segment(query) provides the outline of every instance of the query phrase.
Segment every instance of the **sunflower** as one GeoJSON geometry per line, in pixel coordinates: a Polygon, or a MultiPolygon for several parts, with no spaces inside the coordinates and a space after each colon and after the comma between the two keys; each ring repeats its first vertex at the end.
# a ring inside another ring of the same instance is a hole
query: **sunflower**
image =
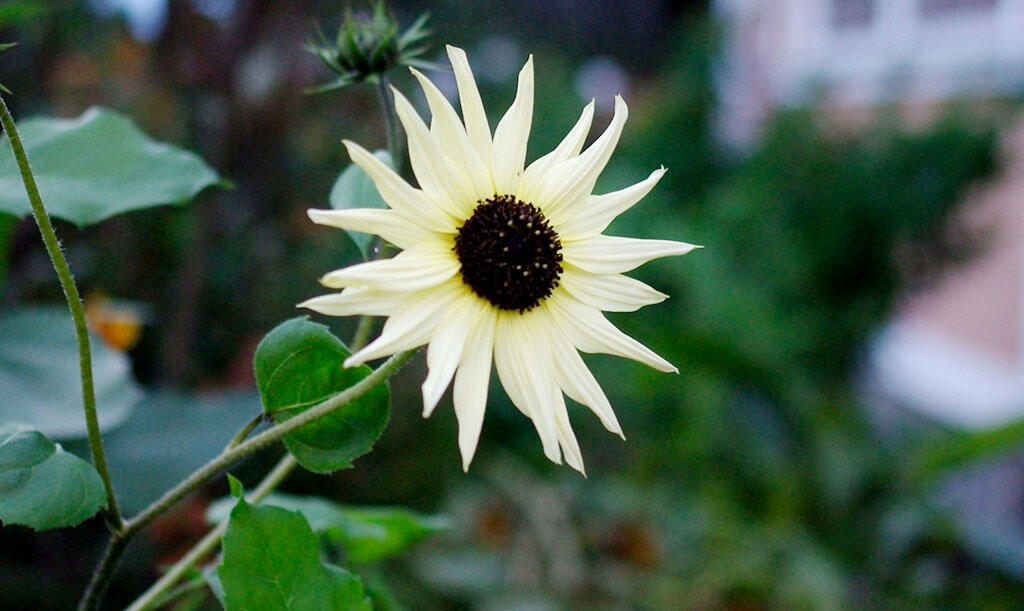
{"type": "Polygon", "coordinates": [[[393,258],[357,264],[325,274],[320,283],[341,292],[313,298],[299,305],[327,315],[371,315],[388,317],[380,336],[346,360],[347,367],[427,344],[428,375],[422,385],[424,416],[429,416],[454,377],[453,398],[464,470],[468,468],[476,448],[484,416],[492,363],[509,398],[534,424],[548,459],[584,471],[582,456],[568,417],[565,396],[589,407],[609,431],[622,436],[622,430],[606,396],[578,352],[614,354],[639,361],[661,371],[677,372],[674,366],[612,325],[601,311],[630,311],[662,301],[668,296],[623,274],[654,258],[685,254],[696,246],[680,242],[607,236],[602,234],[611,221],[646,195],[666,172],[662,167],[635,185],[599,196],[591,193],[618,140],[628,113],[624,100],[616,95],[614,116],[604,133],[582,151],[594,114],[593,100],[555,150],[524,167],[533,106],[533,63],[531,55],[519,75],[516,98],[492,134],[465,52],[448,46],[463,112],[461,118],[434,84],[413,68],[433,115],[429,127],[400,92],[392,87],[397,115],[407,133],[410,163],[419,187],[412,186],[357,143],[344,142],[353,161],[369,175],[389,209],[308,210],[315,223],[377,235],[403,250],[393,258]]]}

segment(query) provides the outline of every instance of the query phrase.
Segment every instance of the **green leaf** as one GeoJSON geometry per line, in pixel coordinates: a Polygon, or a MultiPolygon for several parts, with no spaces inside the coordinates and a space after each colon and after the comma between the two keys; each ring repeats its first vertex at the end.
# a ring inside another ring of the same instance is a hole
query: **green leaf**
{"type": "MultiPolygon", "coordinates": [[[[403,508],[383,507],[358,507],[341,505],[320,497],[305,497],[274,493],[267,496],[263,503],[302,513],[313,530],[330,541],[343,547],[349,560],[362,563],[374,561],[400,553],[426,537],[448,528],[449,522],[446,517],[424,515],[403,508]]],[[[210,505],[206,517],[212,524],[226,520],[235,500],[231,498],[223,498],[210,505]]]]}
{"type": "MultiPolygon", "coordinates": [[[[357,164],[350,164],[341,173],[333,186],[329,196],[329,203],[333,209],[366,208],[376,208],[383,209],[388,207],[379,194],[371,178],[357,164]]],[[[351,231],[346,231],[363,255],[367,258],[373,236],[363,233],[351,231]]],[[[373,153],[375,157],[393,169],[395,164],[386,150],[378,150],[373,153]]]]}
{"type": "Polygon", "coordinates": [[[237,499],[242,497],[244,490],[242,482],[235,477],[229,473],[227,475],[227,479],[229,483],[230,491],[231,496],[237,499]]]}
{"type": "MultiPolygon", "coordinates": [[[[257,348],[254,360],[256,378],[264,409],[277,423],[287,420],[331,396],[352,386],[372,372],[367,366],[346,369],[342,364],[350,354],[348,348],[323,325],[310,322],[307,317],[298,317],[280,324],[263,339],[257,348]]],[[[316,472],[328,472],[351,466],[351,461],[369,450],[382,433],[388,419],[390,408],[390,396],[387,384],[380,384],[362,397],[285,437],[283,442],[303,467],[316,472]]]]}
{"type": "Polygon", "coordinates": [[[320,611],[325,609],[368,610],[372,608],[359,579],[342,568],[320,562],[318,540],[302,514],[271,506],[254,507],[241,498],[232,511],[223,541],[224,559],[218,570],[228,610],[276,609],[320,611]]]}
{"type": "MultiPolygon", "coordinates": [[[[23,421],[48,436],[62,439],[86,437],[87,431],[83,414],[78,351],[72,322],[65,307],[36,307],[6,310],[0,317],[0,421],[23,421]]],[[[130,376],[130,363],[124,354],[107,347],[102,341],[91,337],[93,375],[100,428],[107,430],[120,424],[129,414],[142,394],[130,376]]]]}
{"type": "Polygon", "coordinates": [[[21,424],[0,424],[0,521],[7,525],[18,524],[41,530],[72,526],[96,514],[105,502],[105,490],[101,479],[92,465],[67,452],[30,426],[21,424]]]}
{"type": "MultiPolygon", "coordinates": [[[[113,111],[92,107],[76,119],[36,118],[22,121],[18,127],[45,206],[49,214],[82,226],[94,224],[117,214],[159,205],[183,203],[190,200],[203,189],[220,181],[218,174],[193,153],[150,139],[125,117],[113,111]]],[[[8,144],[4,141],[0,158],[0,210],[19,216],[27,216],[31,211],[19,171],[8,144]]]]}

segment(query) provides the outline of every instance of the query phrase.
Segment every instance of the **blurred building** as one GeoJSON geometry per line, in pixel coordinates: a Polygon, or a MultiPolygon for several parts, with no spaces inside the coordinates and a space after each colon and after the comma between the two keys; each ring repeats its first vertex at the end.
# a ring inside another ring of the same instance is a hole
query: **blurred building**
{"type": "MultiPolygon", "coordinates": [[[[820,104],[832,118],[848,125],[870,116],[878,106],[896,106],[911,121],[926,118],[948,101],[991,99],[1024,94],[1024,0],[716,0],[714,7],[727,25],[719,81],[721,107],[717,126],[722,140],[740,151],[756,140],[762,122],[777,108],[820,104]]],[[[984,250],[964,268],[955,270],[925,291],[908,297],[891,323],[880,333],[870,356],[868,380],[884,403],[916,410],[945,423],[975,429],[1024,418],[1024,121],[1004,130],[1004,165],[998,177],[972,194],[964,206],[961,221],[984,237],[984,250]]]]}

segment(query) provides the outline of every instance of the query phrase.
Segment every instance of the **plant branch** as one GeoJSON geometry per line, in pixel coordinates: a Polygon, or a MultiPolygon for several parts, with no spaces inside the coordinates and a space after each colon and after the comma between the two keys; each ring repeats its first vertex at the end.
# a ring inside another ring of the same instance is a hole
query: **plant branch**
{"type": "Polygon", "coordinates": [[[224,469],[260,450],[280,440],[288,434],[356,400],[395,374],[416,353],[415,349],[395,354],[369,375],[347,389],[334,395],[304,412],[274,426],[230,449],[226,449],[219,455],[201,467],[136,516],[124,522],[123,527],[114,533],[107,550],[83,598],[80,609],[90,610],[96,607],[128,543],[137,533],[154,519],[224,469]]]}
{"type": "Polygon", "coordinates": [[[106,518],[112,532],[117,532],[123,525],[106,462],[98,421],[92,372],[91,352],[83,305],[71,272],[41,198],[21,139],[5,101],[0,96],[0,119],[17,162],[34,217],[66,298],[74,324],[79,355],[82,399],[88,433],[88,438],[94,465],[104,484],[107,499],[106,518]]]}
{"type": "MultiPolygon", "coordinates": [[[[217,525],[210,531],[180,559],[164,573],[162,577],[128,607],[126,611],[141,611],[152,608],[162,600],[164,593],[180,580],[185,573],[196,565],[198,561],[215,549],[219,544],[227,526],[227,519],[217,525]]],[[[258,504],[281,483],[297,464],[295,457],[288,452],[247,498],[248,503],[258,504]]]]}

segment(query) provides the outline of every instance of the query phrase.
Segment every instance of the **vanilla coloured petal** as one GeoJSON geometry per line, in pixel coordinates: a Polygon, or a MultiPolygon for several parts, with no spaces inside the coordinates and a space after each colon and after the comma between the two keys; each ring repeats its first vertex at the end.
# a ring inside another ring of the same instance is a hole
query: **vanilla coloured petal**
{"type": "Polygon", "coordinates": [[[495,189],[498,194],[514,194],[522,176],[526,153],[528,139],[532,121],[534,89],[533,74],[533,61],[531,54],[519,75],[516,98],[495,129],[493,147],[492,170],[495,189]]]}
{"type": "Polygon", "coordinates": [[[427,352],[427,361],[428,373],[421,387],[423,399],[423,416],[429,417],[451,380],[460,361],[467,337],[475,321],[481,314],[482,307],[479,299],[467,292],[463,298],[455,302],[450,310],[444,314],[429,344],[427,352]]]}
{"type": "Polygon", "coordinates": [[[493,354],[496,320],[496,314],[494,308],[485,308],[474,323],[468,336],[453,384],[453,403],[459,430],[458,435],[459,445],[464,470],[467,470],[475,453],[485,413],[493,354]]]}
{"type": "Polygon", "coordinates": [[[388,316],[405,296],[405,293],[398,293],[362,287],[348,287],[341,292],[315,297],[298,304],[298,307],[311,309],[322,314],[336,316],[363,315],[388,316]]]}
{"type": "Polygon", "coordinates": [[[463,168],[474,189],[474,201],[491,197],[495,192],[489,166],[485,164],[471,142],[460,119],[440,90],[419,71],[411,69],[412,74],[417,78],[425,94],[432,116],[430,132],[437,142],[441,150],[453,160],[455,164],[463,168]]]}
{"type": "Polygon", "coordinates": [[[536,187],[537,191],[537,201],[550,221],[557,226],[575,216],[591,193],[598,178],[608,161],[617,143],[628,115],[628,109],[621,96],[616,96],[614,116],[605,131],[581,154],[555,165],[547,171],[536,187]]]}
{"type": "Polygon", "coordinates": [[[496,367],[501,382],[515,405],[531,419],[541,440],[545,455],[555,463],[561,464],[561,454],[557,427],[552,410],[549,388],[551,381],[551,355],[538,344],[523,322],[535,313],[519,315],[502,312],[498,318],[494,350],[496,367]]]}
{"type": "Polygon", "coordinates": [[[419,189],[412,187],[393,170],[361,146],[346,139],[343,143],[353,161],[370,176],[383,200],[394,210],[411,221],[428,230],[443,233],[455,233],[457,224],[454,218],[439,207],[419,189]]]}
{"type": "Polygon", "coordinates": [[[307,213],[313,222],[346,230],[377,235],[404,250],[422,242],[437,239],[437,235],[424,229],[393,210],[386,210],[362,208],[332,210],[309,209],[307,213]]]}
{"type": "Polygon", "coordinates": [[[440,207],[457,220],[465,220],[470,214],[478,199],[472,184],[464,169],[452,161],[440,148],[424,122],[408,100],[396,89],[392,87],[396,113],[406,132],[411,167],[418,183],[423,191],[440,207]]]}
{"type": "Polygon", "coordinates": [[[330,272],[321,278],[321,283],[330,288],[342,288],[350,286],[363,286],[392,291],[415,291],[441,284],[456,274],[459,269],[458,259],[447,244],[439,241],[419,244],[398,254],[393,258],[357,264],[330,272]]]}
{"type": "Polygon", "coordinates": [[[640,239],[614,236],[598,235],[584,240],[563,242],[562,255],[567,263],[596,274],[613,274],[627,272],[651,260],[664,257],[684,255],[698,247],[688,243],[665,240],[640,239]]]}
{"type": "Polygon", "coordinates": [[[557,383],[566,394],[575,401],[589,407],[608,430],[624,438],[621,427],[606,395],[574,346],[564,334],[560,332],[551,335],[553,350],[556,378],[557,383]]]}
{"type": "Polygon", "coordinates": [[[557,324],[577,348],[583,352],[611,354],[635,360],[658,370],[668,372],[678,372],[676,368],[645,346],[622,332],[606,319],[601,312],[576,300],[563,292],[552,295],[545,303],[557,324]]]}
{"type": "Polygon", "coordinates": [[[566,264],[560,279],[560,285],[582,303],[603,311],[634,311],[644,306],[659,303],[669,297],[640,281],[620,274],[595,274],[566,264]]]}
{"type": "Polygon", "coordinates": [[[492,157],[492,140],[491,133],[487,118],[472,71],[470,67],[465,53],[462,49],[448,45],[446,48],[453,68],[459,93],[460,103],[467,133],[471,142],[485,164],[490,165],[492,157]]]}
{"type": "Polygon", "coordinates": [[[531,163],[525,170],[521,190],[524,201],[537,201],[540,194],[535,192],[532,186],[543,184],[547,177],[547,172],[554,166],[579,154],[590,130],[594,113],[594,102],[592,99],[585,107],[580,117],[574,126],[554,150],[531,163]]]}
{"type": "Polygon", "coordinates": [[[442,285],[410,293],[396,306],[385,324],[379,337],[344,361],[344,367],[352,367],[361,365],[367,361],[421,346],[429,341],[443,315],[460,296],[464,295],[464,290],[460,283],[450,282],[442,285]]]}
{"type": "Polygon", "coordinates": [[[560,236],[569,241],[592,237],[603,232],[615,218],[637,203],[648,194],[665,173],[665,168],[655,171],[645,180],[624,189],[601,195],[590,195],[582,206],[578,207],[574,216],[559,226],[560,236]]]}

